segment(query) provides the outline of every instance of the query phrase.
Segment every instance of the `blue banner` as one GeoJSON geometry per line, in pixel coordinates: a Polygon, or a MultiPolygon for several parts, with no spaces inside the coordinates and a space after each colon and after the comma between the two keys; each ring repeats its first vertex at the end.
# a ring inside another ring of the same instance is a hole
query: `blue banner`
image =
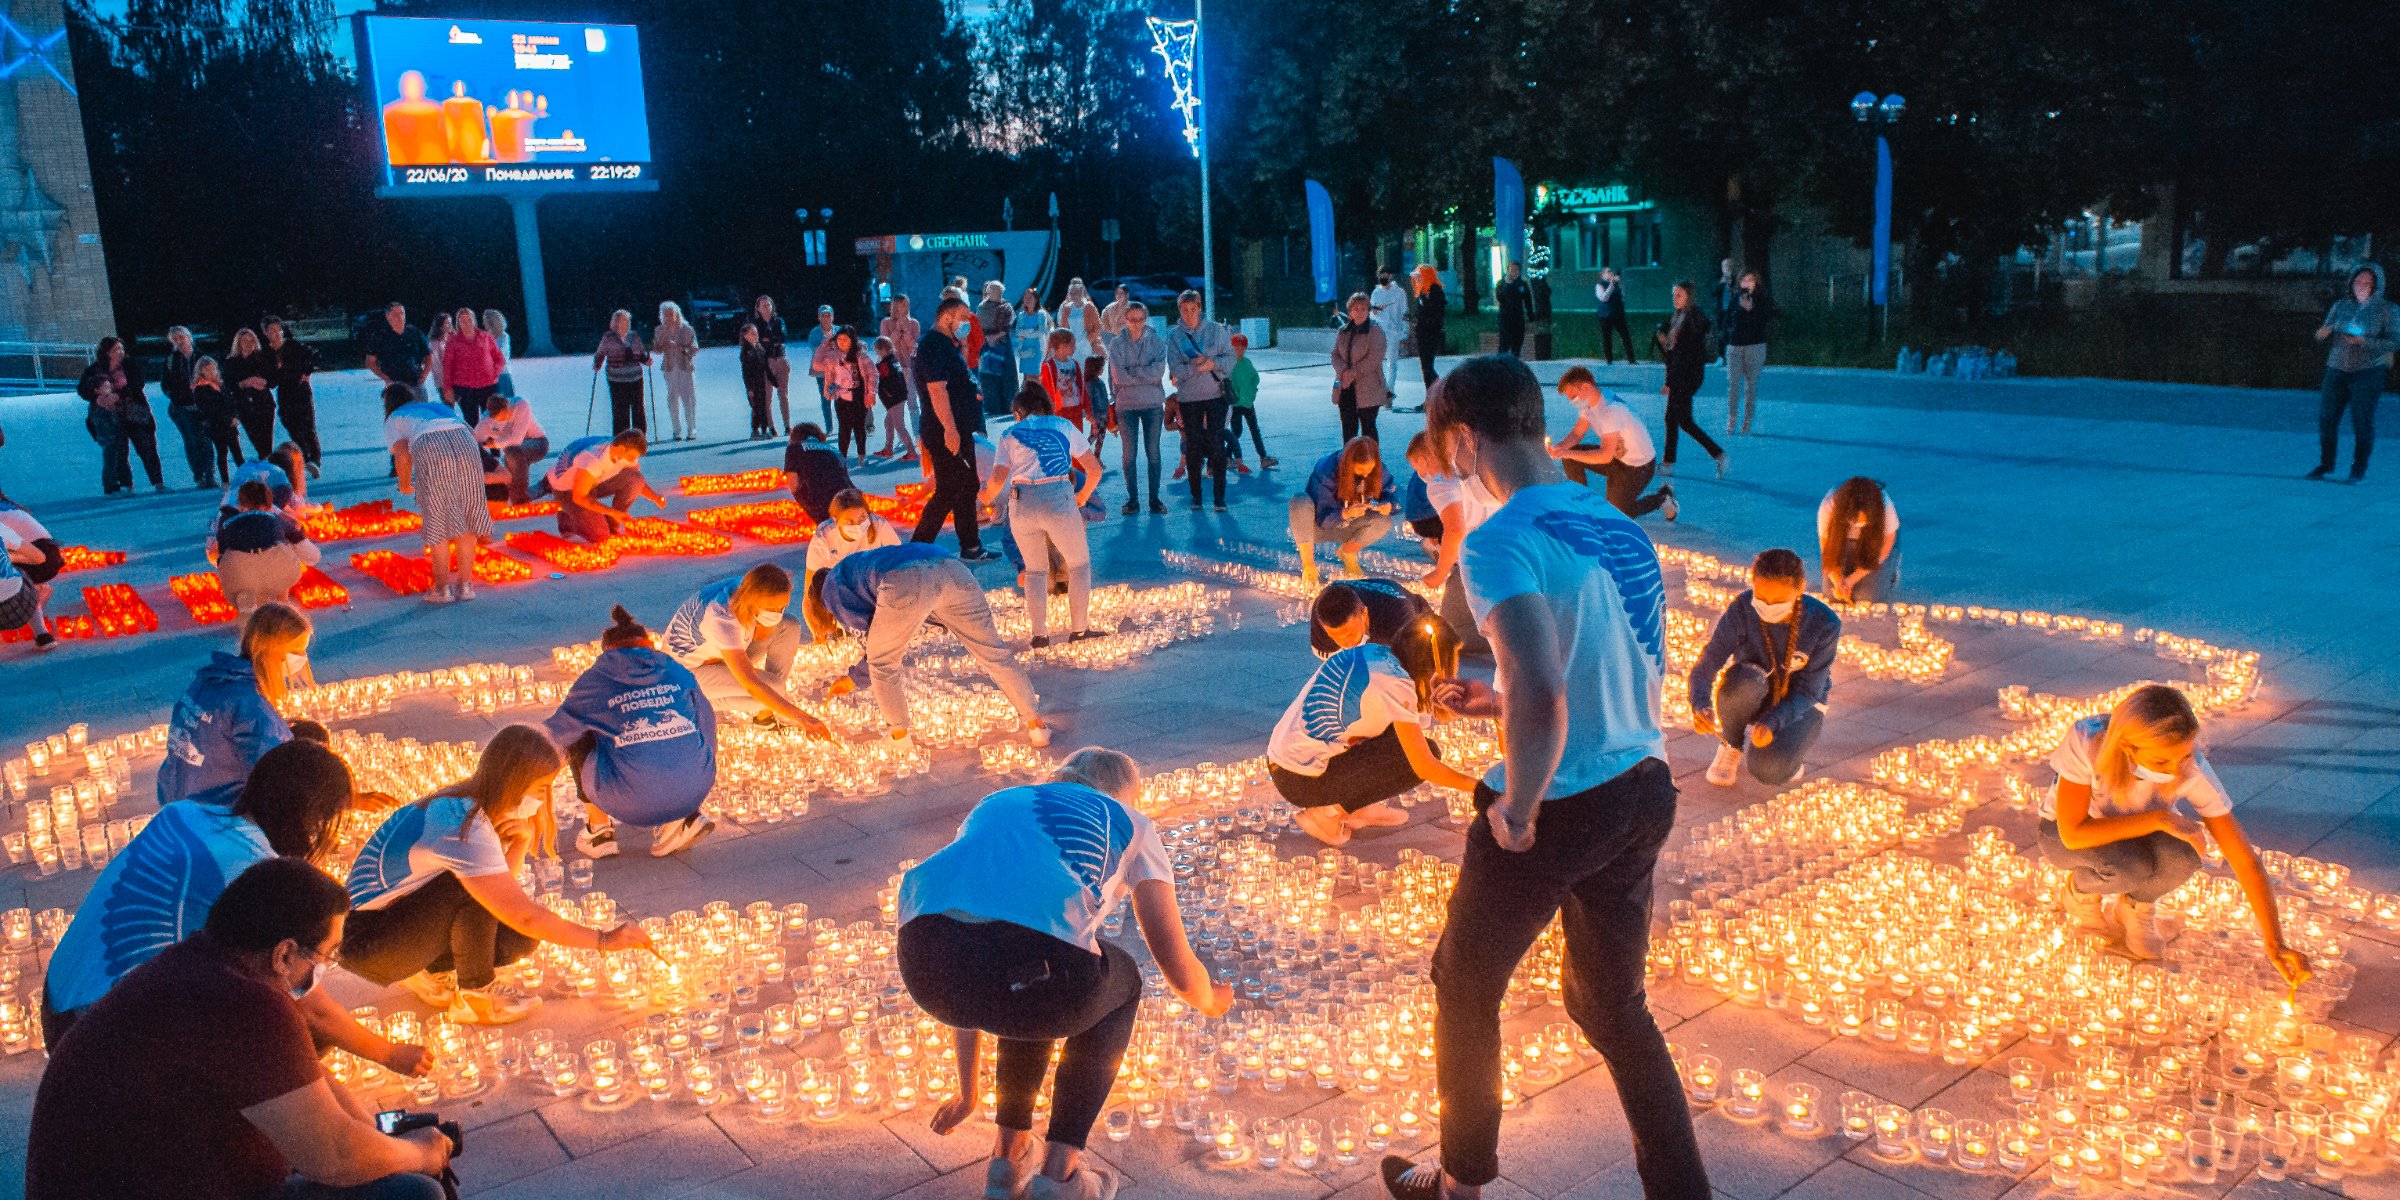
{"type": "Polygon", "coordinates": [[[1338,248],[1335,238],[1334,217],[1329,193],[1317,180],[1304,180],[1304,191],[1311,238],[1310,263],[1316,303],[1326,303],[1336,299],[1338,291],[1338,248]]]}
{"type": "Polygon", "coordinates": [[[1504,248],[1505,262],[1523,265],[1525,253],[1526,192],[1521,174],[1515,164],[1504,158],[1493,157],[1495,179],[1495,241],[1504,248]]]}
{"type": "Polygon", "coordinates": [[[1871,303],[1876,306],[1886,306],[1890,256],[1892,185],[1892,163],[1887,139],[1879,135],[1876,140],[1877,175],[1875,188],[1871,283],[1871,303]]]}

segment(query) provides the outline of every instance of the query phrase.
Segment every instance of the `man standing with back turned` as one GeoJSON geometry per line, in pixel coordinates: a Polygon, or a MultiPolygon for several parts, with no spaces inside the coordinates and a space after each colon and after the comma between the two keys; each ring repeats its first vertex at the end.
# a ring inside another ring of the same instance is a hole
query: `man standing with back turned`
{"type": "Polygon", "coordinates": [[[984,420],[974,383],[958,341],[960,325],[974,319],[964,298],[946,297],[937,308],[933,326],[919,342],[915,373],[922,411],[920,449],[927,462],[934,490],[912,535],[913,542],[931,542],[937,539],[945,520],[954,520],[960,546],[960,558],[970,563],[994,562],[1001,556],[981,549],[977,518],[978,479],[973,435],[984,431],[984,420]]]}
{"type": "Polygon", "coordinates": [[[1464,681],[1445,686],[1440,699],[1457,713],[1498,718],[1509,754],[1486,775],[1432,970],[1437,995],[1436,1070],[1443,1117],[1439,1168],[1390,1156],[1382,1166],[1387,1189],[1401,1200],[1475,1200],[1499,1172],[1501,1004],[1511,973],[1555,915],[1566,937],[1565,1007],[1608,1066],[1625,1113],[1645,1194],[1655,1200],[1709,1200],[1711,1193],[1676,1068],[1646,1004],[1644,977],[1653,871],[1677,805],[1660,723],[1665,592],[1655,549],[1643,531],[1590,490],[1564,481],[1544,446],[1542,393],[1530,370],[1512,356],[1486,356],[1463,363],[1441,382],[1427,414],[1462,474],[1472,471],[1504,505],[1466,538],[1460,564],[1472,612],[1495,649],[1498,687],[1464,681]]]}

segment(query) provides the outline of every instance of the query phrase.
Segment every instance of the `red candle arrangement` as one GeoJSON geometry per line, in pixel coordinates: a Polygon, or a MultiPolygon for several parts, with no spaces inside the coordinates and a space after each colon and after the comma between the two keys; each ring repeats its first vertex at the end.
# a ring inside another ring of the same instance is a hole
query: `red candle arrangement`
{"type": "Polygon", "coordinates": [[[293,598],[306,609],[318,609],[348,604],[350,597],[347,588],[332,579],[314,565],[306,568],[292,591],[293,598]]]}
{"type": "Polygon", "coordinates": [[[723,534],[655,517],[626,518],[622,524],[623,531],[606,542],[621,554],[679,557],[701,557],[728,553],[732,547],[732,540],[723,534]]]}
{"type": "Polygon", "coordinates": [[[506,541],[509,546],[541,559],[560,571],[572,573],[584,573],[602,570],[614,565],[620,552],[610,544],[591,545],[569,540],[547,531],[524,531],[507,534],[506,541]]]}
{"type": "Polygon", "coordinates": [[[98,636],[111,638],[156,631],[159,622],[155,610],[135,592],[131,585],[119,583],[83,587],[81,591],[91,619],[97,626],[98,636]]]}
{"type": "MultiPolygon", "coordinates": [[[[416,595],[429,591],[432,586],[431,562],[427,557],[386,550],[355,552],[350,560],[352,566],[401,596],[416,595]]],[[[473,571],[478,582],[489,584],[522,582],[532,577],[532,568],[520,560],[486,550],[478,554],[473,571]]]]}
{"type": "Polygon", "coordinates": [[[332,511],[302,517],[303,528],[311,540],[321,542],[375,538],[422,529],[422,518],[414,512],[398,511],[389,499],[380,499],[332,511]]]}
{"type": "Polygon", "coordinates": [[[785,500],[731,504],[694,510],[686,514],[688,521],[724,533],[736,534],[768,544],[794,544],[808,542],[815,528],[797,502],[785,500]]]}
{"type": "Polygon", "coordinates": [[[123,564],[127,557],[126,551],[98,550],[85,546],[76,545],[61,547],[63,563],[61,574],[123,564]]]}
{"type": "Polygon", "coordinates": [[[204,626],[233,622],[237,613],[223,594],[219,577],[213,571],[175,576],[169,580],[170,590],[191,615],[196,624],[204,626]]]}
{"type": "Polygon", "coordinates": [[[762,468],[737,473],[692,475],[678,477],[678,489],[686,496],[716,495],[776,491],[783,487],[781,470],[777,468],[762,468]]]}
{"type": "Polygon", "coordinates": [[[486,501],[492,521],[502,521],[556,515],[560,509],[559,501],[553,499],[532,501],[520,506],[500,501],[486,501]]]}

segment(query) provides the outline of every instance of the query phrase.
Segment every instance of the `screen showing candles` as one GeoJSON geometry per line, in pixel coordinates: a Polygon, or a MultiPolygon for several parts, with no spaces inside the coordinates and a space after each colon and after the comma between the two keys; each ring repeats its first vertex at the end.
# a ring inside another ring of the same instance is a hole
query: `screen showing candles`
{"type": "Polygon", "coordinates": [[[637,29],[633,26],[512,21],[409,18],[362,14],[357,17],[362,76],[370,86],[385,154],[385,194],[649,187],[650,150],[637,29]]]}

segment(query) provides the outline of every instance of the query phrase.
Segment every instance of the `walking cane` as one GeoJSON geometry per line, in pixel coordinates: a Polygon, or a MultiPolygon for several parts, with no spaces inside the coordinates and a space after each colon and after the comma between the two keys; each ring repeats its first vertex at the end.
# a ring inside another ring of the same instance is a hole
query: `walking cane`
{"type": "Polygon", "coordinates": [[[645,388],[644,397],[645,419],[645,433],[655,429],[656,425],[654,401],[654,369],[651,363],[645,362],[645,374],[644,378],[645,388]]]}
{"type": "Polygon", "coordinates": [[[597,385],[599,381],[600,370],[596,365],[592,377],[592,384],[587,400],[587,420],[585,436],[590,436],[594,415],[594,408],[596,400],[597,385]]]}

